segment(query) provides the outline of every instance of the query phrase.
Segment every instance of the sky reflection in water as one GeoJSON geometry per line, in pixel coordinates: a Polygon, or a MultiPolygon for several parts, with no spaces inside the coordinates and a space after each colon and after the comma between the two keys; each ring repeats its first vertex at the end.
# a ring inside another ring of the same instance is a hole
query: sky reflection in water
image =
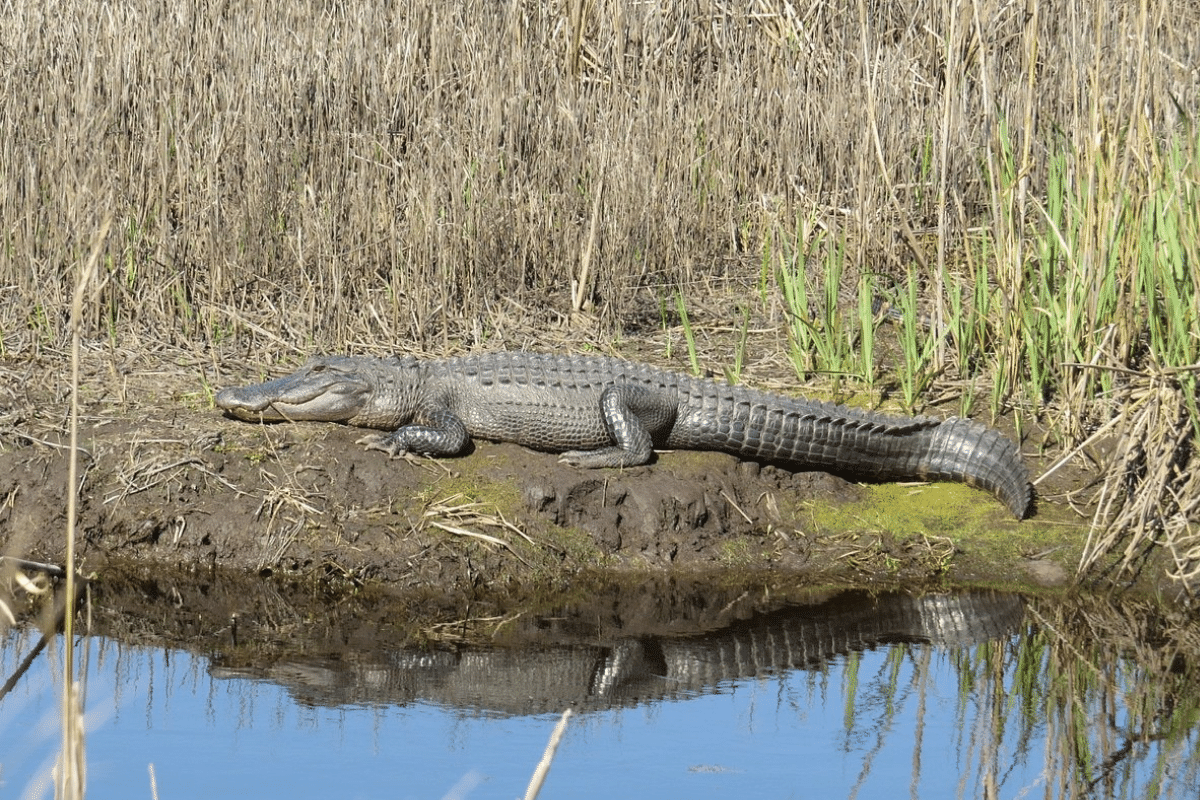
{"type": "MultiPolygon", "coordinates": [[[[205,659],[181,651],[163,651],[89,638],[87,724],[88,789],[90,797],[150,796],[148,766],[153,763],[160,797],[176,800],[220,796],[439,798],[457,788],[468,797],[521,797],[556,720],[556,716],[508,717],[458,711],[433,705],[320,707],[298,704],[285,689],[267,681],[210,677],[205,659]]],[[[906,792],[912,779],[917,703],[925,703],[919,794],[952,796],[959,783],[956,680],[943,651],[930,647],[932,679],[926,686],[912,686],[914,662],[927,648],[912,645],[909,657],[889,665],[887,647],[860,655],[857,712],[846,729],[845,658],[836,658],[826,673],[799,671],[722,686],[717,693],[641,707],[591,712],[573,718],[541,797],[599,797],[685,794],[691,797],[727,797],[737,794],[778,797],[849,796],[870,758],[870,770],[859,788],[862,798],[906,792]],[[870,687],[895,666],[900,667],[900,692],[889,709],[885,691],[870,687]]],[[[2,797],[22,797],[48,769],[58,748],[57,687],[44,658],[4,702],[0,736],[2,797]]],[[[6,675],[32,643],[9,638],[3,650],[6,675]]]]}
{"type": "MultiPolygon", "coordinates": [[[[994,785],[1000,797],[1035,796],[1073,794],[1058,783],[1064,772],[1045,766],[1057,748],[1047,744],[1046,702],[1016,702],[1014,680],[1024,642],[1036,634],[1027,630],[993,643],[967,646],[893,645],[831,658],[821,670],[789,670],[778,675],[722,683],[714,691],[624,708],[588,711],[573,717],[541,798],[628,797],[981,797],[994,785]]],[[[169,800],[225,796],[374,798],[521,797],[557,719],[557,714],[522,716],[450,708],[430,702],[315,705],[297,700],[295,692],[269,680],[214,676],[203,656],[86,638],[88,791],[90,798],[151,797],[148,766],[153,763],[159,797],[169,800]]],[[[58,686],[44,654],[0,706],[0,797],[50,797],[49,768],[58,747],[58,686]]],[[[1164,758],[1142,757],[1120,783],[1098,794],[1136,797],[1168,763],[1167,795],[1196,796],[1195,729],[1164,758]]],[[[0,666],[7,678],[36,637],[12,632],[0,641],[0,666]]]]}

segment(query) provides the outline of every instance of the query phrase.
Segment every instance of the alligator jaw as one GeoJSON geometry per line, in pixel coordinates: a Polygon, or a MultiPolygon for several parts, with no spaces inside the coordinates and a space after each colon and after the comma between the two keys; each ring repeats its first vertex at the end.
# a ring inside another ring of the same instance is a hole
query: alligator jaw
{"type": "Polygon", "coordinates": [[[366,404],[373,390],[372,385],[354,372],[345,370],[334,364],[319,359],[308,364],[293,374],[270,381],[250,386],[224,389],[216,395],[215,404],[230,416],[249,421],[316,421],[345,422],[356,416],[366,404]]]}

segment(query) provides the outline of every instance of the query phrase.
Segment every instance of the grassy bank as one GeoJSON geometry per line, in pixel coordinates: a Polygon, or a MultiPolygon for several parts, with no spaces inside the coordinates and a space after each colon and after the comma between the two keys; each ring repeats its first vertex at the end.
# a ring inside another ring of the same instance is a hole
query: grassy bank
{"type": "Polygon", "coordinates": [[[546,330],[608,348],[631,332],[687,319],[692,329],[777,329],[801,378],[827,375],[873,390],[885,385],[910,408],[950,396],[960,413],[995,414],[1011,409],[1050,432],[1043,445],[1081,459],[1103,438],[1103,491],[1073,500],[1099,503],[1090,568],[1133,567],[1146,541],[1170,546],[1181,578],[1195,575],[1188,521],[1200,499],[1189,465],[1200,424],[1196,403],[1200,138],[1195,127],[1200,11],[1181,1],[1002,5],[954,0],[755,5],[753,11],[710,1],[632,4],[610,0],[371,4],[228,3],[195,11],[164,3],[14,3],[0,19],[3,41],[27,43],[0,50],[0,221],[0,347],[10,356],[64,353],[75,277],[105,219],[112,219],[82,321],[85,341],[138,352],[166,346],[265,364],[322,350],[449,350],[500,345],[548,346],[546,330]],[[900,346],[893,361],[875,357],[878,297],[895,309],[900,346]]]}

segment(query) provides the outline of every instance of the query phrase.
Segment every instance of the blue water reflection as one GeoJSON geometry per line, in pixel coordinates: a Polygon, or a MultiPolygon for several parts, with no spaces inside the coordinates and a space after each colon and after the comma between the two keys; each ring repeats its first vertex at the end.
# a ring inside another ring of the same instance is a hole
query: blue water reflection
{"type": "MultiPolygon", "coordinates": [[[[161,797],[255,796],[442,798],[458,784],[471,796],[521,796],[556,720],[554,715],[515,717],[468,713],[420,702],[407,706],[314,707],[296,703],[284,688],[262,681],[213,678],[207,674],[205,659],[182,652],[133,647],[102,639],[88,639],[87,755],[89,792],[95,797],[116,797],[149,790],[148,766],[153,764],[161,797]]],[[[916,659],[932,655],[936,674],[931,684],[888,699],[877,689],[863,693],[848,731],[846,663],[832,663],[828,672],[797,672],[720,686],[717,693],[641,707],[597,712],[574,717],[544,790],[543,797],[611,797],[683,792],[692,797],[728,797],[733,793],[783,797],[846,796],[859,781],[868,754],[870,773],[861,783],[861,797],[893,792],[909,783],[915,757],[927,763],[917,787],[922,792],[953,793],[958,783],[955,680],[944,654],[926,654],[917,647],[916,659]],[[920,749],[914,713],[920,702],[927,707],[920,749]]],[[[47,776],[57,749],[57,687],[48,670],[41,667],[7,700],[0,736],[5,797],[37,785],[37,774],[47,776]]],[[[897,668],[889,650],[857,656],[859,677],[869,684],[897,668]]],[[[899,665],[901,674],[912,674],[917,664],[908,656],[899,665]]],[[[11,637],[4,654],[17,651],[11,637]]],[[[51,796],[48,786],[35,796],[51,796]]]]}
{"type": "MultiPolygon", "coordinates": [[[[543,798],[638,797],[1006,797],[1075,795],[1054,763],[1056,732],[1016,701],[1015,683],[1034,631],[1023,628],[1009,635],[970,645],[898,643],[838,654],[808,668],[772,671],[656,700],[585,709],[573,718],[542,794],[543,798]]],[[[158,796],[172,800],[226,796],[387,798],[518,797],[522,795],[559,715],[497,713],[484,705],[454,707],[425,697],[396,704],[374,700],[336,704],[305,702],[294,684],[233,674],[192,653],[135,646],[97,637],[81,639],[87,674],[87,785],[91,798],[150,796],[150,764],[157,780],[158,796]]],[[[58,682],[50,666],[55,658],[43,657],[0,704],[0,797],[51,797],[50,768],[58,748],[58,682]]],[[[1196,796],[1195,764],[1169,755],[1184,771],[1156,785],[1152,774],[1164,761],[1149,759],[1129,772],[1124,789],[1102,795],[1136,796],[1137,787],[1156,786],[1169,796],[1196,796]]],[[[7,677],[35,641],[31,633],[9,633],[2,641],[0,668],[7,677]]],[[[1176,744],[1182,757],[1195,748],[1195,731],[1176,744]]]]}

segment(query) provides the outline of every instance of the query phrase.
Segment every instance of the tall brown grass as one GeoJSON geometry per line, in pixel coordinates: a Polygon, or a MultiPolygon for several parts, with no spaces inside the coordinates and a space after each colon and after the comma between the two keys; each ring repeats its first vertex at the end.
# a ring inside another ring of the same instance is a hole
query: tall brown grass
{"type": "Polygon", "coordinates": [[[598,335],[620,329],[640,291],[659,297],[715,279],[753,285],[766,233],[815,212],[824,226],[849,233],[847,260],[859,265],[954,260],[971,230],[997,212],[983,170],[1005,121],[1017,148],[1022,192],[1040,192],[1048,135],[1084,149],[1136,118],[1151,136],[1167,136],[1196,108],[1196,10],[1184,2],[1068,2],[1057,6],[957,0],[881,2],[633,3],[605,0],[354,3],[227,2],[194,8],[163,2],[11,2],[0,20],[0,125],[2,331],[9,350],[64,340],[74,264],[103,213],[117,215],[105,252],[106,284],[86,323],[89,334],[196,346],[235,337],[245,353],[401,341],[428,347],[481,339],[517,309],[552,319],[569,313],[600,185],[597,234],[581,299],[599,315],[598,335]],[[1148,11],[1153,24],[1140,39],[1136,20],[1148,11]]]}

